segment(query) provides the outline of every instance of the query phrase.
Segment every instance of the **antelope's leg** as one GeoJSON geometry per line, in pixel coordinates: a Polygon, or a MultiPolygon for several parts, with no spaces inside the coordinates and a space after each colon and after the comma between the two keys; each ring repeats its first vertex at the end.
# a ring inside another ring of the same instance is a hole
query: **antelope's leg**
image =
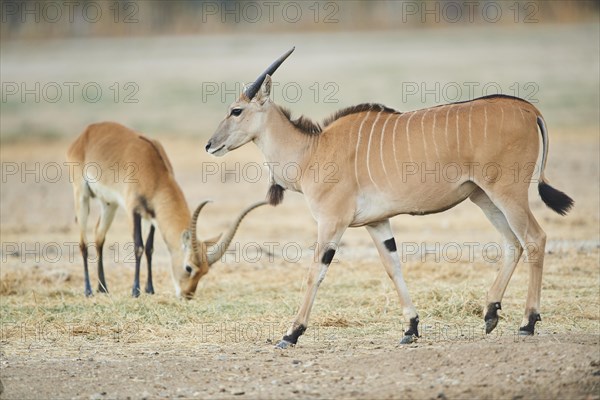
{"type": "Polygon", "coordinates": [[[108,291],[105,279],[103,261],[103,248],[105,241],[106,234],[112,223],[117,209],[117,203],[108,203],[102,202],[102,211],[96,227],[95,239],[98,256],[98,291],[101,292],[109,292],[108,291]]]}
{"type": "Polygon", "coordinates": [[[319,221],[318,228],[318,238],[315,250],[315,258],[309,270],[307,282],[307,287],[302,304],[290,328],[276,347],[282,349],[297,343],[298,339],[306,330],[310,313],[317,294],[318,288],[325,276],[332,261],[343,233],[346,229],[348,225],[339,221],[327,222],[319,221]]]}
{"type": "Polygon", "coordinates": [[[147,266],[148,272],[147,281],[145,289],[145,293],[154,294],[154,291],[152,279],[152,270],[151,265],[152,263],[153,245],[155,229],[154,225],[150,225],[150,229],[145,245],[145,251],[147,262],[147,266]]]}
{"type": "Polygon", "coordinates": [[[141,259],[144,249],[142,238],[141,225],[141,215],[134,211],[133,216],[133,234],[134,240],[135,262],[135,272],[134,281],[132,289],[132,297],[139,297],[140,293],[139,276],[140,278],[140,265],[141,259]]]}
{"type": "Polygon", "coordinates": [[[79,245],[84,264],[84,292],[86,297],[92,296],[93,294],[90,283],[88,265],[88,253],[86,229],[87,227],[87,221],[89,214],[89,202],[90,196],[84,182],[82,187],[74,187],[74,200],[77,221],[80,231],[80,238],[79,245]]]}
{"type": "Polygon", "coordinates": [[[418,315],[409,295],[407,286],[403,278],[400,261],[395,240],[391,228],[389,219],[375,224],[369,225],[366,227],[378,251],[387,273],[393,282],[399,295],[404,317],[406,321],[409,325],[409,329],[404,333],[404,337],[401,341],[402,344],[412,343],[419,336],[418,331],[418,315]]]}
{"type": "Polygon", "coordinates": [[[500,201],[491,196],[490,197],[506,217],[511,229],[518,239],[526,254],[525,263],[529,265],[529,279],[528,292],[523,323],[518,333],[525,335],[533,335],[536,322],[541,320],[539,312],[542,280],[543,264],[545,251],[546,235],[535,219],[529,208],[526,191],[525,195],[521,197],[506,195],[502,197],[500,201]]]}
{"type": "Polygon", "coordinates": [[[503,236],[503,246],[504,250],[503,265],[498,274],[487,295],[487,304],[484,317],[486,329],[486,333],[490,333],[497,326],[498,320],[498,312],[501,308],[501,302],[506,289],[518,262],[522,254],[523,249],[517,237],[512,230],[503,213],[494,204],[483,190],[478,189],[469,197],[475,204],[480,207],[488,219],[503,236]]]}

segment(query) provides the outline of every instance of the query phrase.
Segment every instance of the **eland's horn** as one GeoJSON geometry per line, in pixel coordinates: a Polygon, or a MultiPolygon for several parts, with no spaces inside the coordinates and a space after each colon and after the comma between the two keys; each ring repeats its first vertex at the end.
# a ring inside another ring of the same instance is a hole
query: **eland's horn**
{"type": "Polygon", "coordinates": [[[295,47],[293,47],[280,57],[267,68],[253,83],[246,88],[243,94],[249,100],[253,99],[258,92],[267,75],[272,75],[285,60],[295,49],[295,47]]]}

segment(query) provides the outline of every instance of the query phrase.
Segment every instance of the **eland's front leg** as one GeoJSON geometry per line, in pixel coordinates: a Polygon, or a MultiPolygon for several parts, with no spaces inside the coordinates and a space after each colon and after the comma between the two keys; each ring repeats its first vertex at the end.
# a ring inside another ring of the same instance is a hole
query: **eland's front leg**
{"type": "Polygon", "coordinates": [[[389,220],[370,225],[366,227],[377,249],[388,274],[393,281],[400,298],[403,314],[405,319],[409,324],[409,328],[404,334],[401,344],[406,344],[414,342],[419,336],[418,331],[419,318],[409,295],[407,286],[403,278],[400,261],[395,240],[391,228],[389,220]]]}
{"type": "Polygon", "coordinates": [[[318,231],[318,238],[317,245],[315,249],[315,257],[309,271],[306,290],[302,304],[295,318],[293,323],[276,347],[283,349],[296,344],[299,338],[306,330],[310,313],[319,287],[325,276],[332,261],[342,235],[348,225],[339,221],[328,222],[319,222],[318,231]]]}

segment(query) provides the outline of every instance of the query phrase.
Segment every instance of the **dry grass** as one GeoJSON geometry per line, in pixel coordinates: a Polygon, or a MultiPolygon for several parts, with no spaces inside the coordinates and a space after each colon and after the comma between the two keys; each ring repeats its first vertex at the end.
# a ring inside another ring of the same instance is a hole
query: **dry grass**
{"type": "MultiPolygon", "coordinates": [[[[1,276],[2,298],[1,310],[3,327],[2,336],[5,351],[23,351],[40,337],[67,347],[95,341],[105,345],[117,338],[131,345],[148,346],[175,345],[180,349],[227,342],[260,344],[267,340],[275,340],[282,334],[300,299],[303,270],[273,264],[256,268],[245,264],[234,268],[246,270],[238,273],[226,266],[219,266],[203,284],[195,300],[188,302],[176,300],[165,285],[161,285],[161,294],[134,299],[128,297],[130,274],[121,275],[115,268],[109,271],[108,280],[112,293],[87,299],[82,296],[82,275],[77,264],[56,274],[41,276],[39,268],[4,269],[1,276]]],[[[386,337],[398,338],[403,329],[397,295],[375,259],[356,269],[343,262],[332,270],[319,295],[306,341],[331,339],[357,341],[386,337]]],[[[439,339],[440,332],[461,331],[481,334],[485,291],[494,274],[488,266],[479,265],[471,266],[451,264],[431,269],[443,274],[431,273],[427,266],[409,265],[406,275],[421,317],[425,340],[439,339]],[[462,271],[466,268],[475,269],[474,276],[465,280],[462,271]]],[[[548,255],[543,296],[543,322],[539,327],[540,333],[565,333],[598,332],[598,251],[591,254],[548,255]],[[577,260],[577,275],[572,275],[571,260],[577,260]]],[[[503,335],[514,333],[520,322],[526,290],[526,270],[519,267],[503,303],[504,309],[498,331],[503,335]]],[[[162,264],[157,280],[168,283],[168,277],[162,264]]]]}
{"type": "MultiPolygon", "coordinates": [[[[299,263],[286,262],[277,251],[271,263],[266,255],[257,263],[233,260],[218,264],[200,284],[196,298],[191,302],[179,301],[173,297],[168,268],[168,256],[162,244],[158,243],[155,272],[157,295],[131,299],[129,293],[133,272],[131,264],[108,261],[107,280],[111,293],[87,299],[83,296],[82,270],[78,251],[72,262],[64,257],[56,263],[37,261],[31,255],[22,262],[18,256],[5,253],[0,278],[2,337],[4,352],[23,352],[33,343],[58,344],[58,348],[73,349],[82,344],[96,343],[104,347],[126,343],[131,346],[150,347],[174,346],[181,348],[228,343],[262,343],[279,338],[292,318],[303,293],[306,267],[311,255],[304,255],[299,263]]],[[[348,341],[368,341],[376,337],[398,338],[404,329],[397,295],[365,233],[360,230],[349,230],[319,294],[305,342],[325,340],[348,341]]],[[[479,257],[472,263],[463,260],[457,263],[411,260],[405,263],[405,276],[421,318],[425,340],[442,340],[455,332],[479,336],[483,330],[482,316],[486,290],[494,279],[496,266],[488,264],[479,257]]],[[[597,237],[592,235],[588,241],[561,245],[546,257],[543,293],[541,333],[568,332],[599,332],[598,257],[597,237]]],[[[314,223],[308,219],[300,196],[290,196],[281,208],[258,210],[243,223],[238,236],[240,244],[281,240],[281,227],[290,223],[295,229],[287,235],[307,250],[314,234],[314,223]]],[[[476,236],[481,242],[497,240],[495,232],[470,204],[444,215],[445,229],[436,218],[410,219],[403,216],[399,237],[431,242],[437,240],[472,241],[476,236]],[[475,228],[456,232],[456,227],[465,225],[469,214],[475,228]]],[[[29,223],[18,225],[19,215],[3,224],[3,240],[28,243],[73,241],[77,237],[74,223],[58,230],[29,223]]],[[[498,334],[513,334],[521,320],[527,286],[527,266],[520,264],[505,296],[498,334]]],[[[237,203],[222,201],[212,205],[212,213],[207,213],[201,233],[207,235],[224,227],[233,211],[240,207],[237,203]]],[[[565,230],[548,229],[550,244],[570,236],[569,220],[595,211],[583,201],[582,209],[575,209],[573,216],[562,219],[545,210],[540,215],[554,227],[559,220],[565,230]]],[[[48,187],[61,205],[59,215],[70,215],[70,195],[61,184],[48,187]]],[[[109,241],[128,242],[121,215],[109,236],[109,241]]],[[[576,223],[582,231],[592,232],[597,229],[598,219],[583,218],[576,223]]],[[[26,156],[26,146],[17,144],[1,150],[16,156],[26,156]]],[[[227,184],[214,187],[213,197],[222,198],[231,187],[227,184]]],[[[579,186],[573,196],[579,199],[590,194],[587,187],[579,186]]],[[[181,157],[174,168],[179,171],[190,161],[181,157]]],[[[58,151],[64,144],[56,143],[45,147],[51,152],[58,151]]],[[[190,146],[183,140],[174,147],[178,150],[190,146]]],[[[185,177],[184,187],[193,186],[185,177]]],[[[14,186],[12,190],[21,190],[26,186],[14,186]]],[[[249,157],[243,151],[237,158],[249,157]]]]}

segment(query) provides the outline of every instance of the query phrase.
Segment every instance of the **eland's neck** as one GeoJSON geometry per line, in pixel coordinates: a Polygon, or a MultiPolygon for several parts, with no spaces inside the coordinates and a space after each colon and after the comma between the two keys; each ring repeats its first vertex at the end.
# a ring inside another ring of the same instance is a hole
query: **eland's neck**
{"type": "Polygon", "coordinates": [[[318,136],[313,136],[300,132],[274,104],[268,111],[266,128],[254,141],[263,154],[268,165],[272,181],[287,189],[298,191],[302,191],[301,184],[301,177],[305,176],[310,165],[311,156],[315,148],[318,136]]]}

